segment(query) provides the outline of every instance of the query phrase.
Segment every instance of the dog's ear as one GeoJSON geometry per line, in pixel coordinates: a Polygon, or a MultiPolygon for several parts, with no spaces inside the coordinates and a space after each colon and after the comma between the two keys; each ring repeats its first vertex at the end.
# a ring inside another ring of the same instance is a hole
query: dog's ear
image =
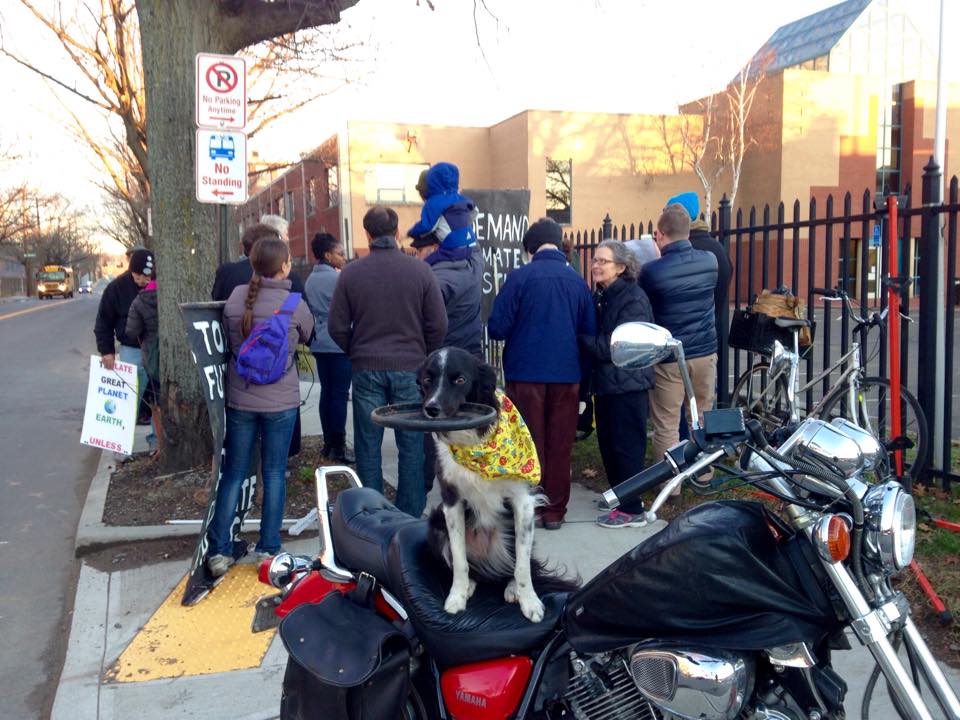
{"type": "Polygon", "coordinates": [[[481,361],[478,365],[476,378],[468,401],[499,408],[496,396],[497,374],[495,368],[481,361]]]}

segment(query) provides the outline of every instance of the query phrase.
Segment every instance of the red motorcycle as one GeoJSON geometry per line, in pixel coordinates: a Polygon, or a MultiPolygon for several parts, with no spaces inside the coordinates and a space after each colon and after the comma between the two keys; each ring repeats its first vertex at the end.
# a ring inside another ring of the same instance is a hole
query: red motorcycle
{"type": "MultiPolygon", "coordinates": [[[[542,622],[532,623],[503,598],[503,587],[479,585],[462,613],[452,615],[443,610],[452,572],[429,548],[427,521],[403,514],[377,492],[360,487],[350,467],[327,467],[316,470],[321,552],[316,560],[282,554],[260,566],[260,579],[282,591],[257,603],[254,631],[277,624],[289,654],[281,703],[281,718],[508,720],[691,718],[705,720],[839,720],[844,718],[845,681],[831,666],[831,650],[846,646],[847,628],[872,652],[902,718],[932,719],[929,707],[895,651],[902,640],[908,647],[914,677],[924,676],[946,718],[960,720],[960,703],[912,621],[908,602],[888,581],[912,560],[915,525],[912,497],[882,476],[883,449],[870,435],[852,425],[807,418],[779,448],[769,447],[759,423],[746,428],[739,408],[705,412],[703,428],[694,423],[691,439],[671,449],[664,460],[604,494],[612,508],[666,482],[647,514],[651,520],[675,487],[695,479],[722,459],[740,457],[739,466],[722,470],[783,500],[783,512],[776,515],[757,502],[725,501],[699,505],[623,556],[575,592],[537,591],[546,608],[542,622]],[[347,474],[357,483],[330,503],[326,479],[333,474],[347,474]]],[[[617,364],[645,366],[675,356],[688,385],[681,346],[660,327],[633,322],[614,331],[611,350],[617,364]]]]}

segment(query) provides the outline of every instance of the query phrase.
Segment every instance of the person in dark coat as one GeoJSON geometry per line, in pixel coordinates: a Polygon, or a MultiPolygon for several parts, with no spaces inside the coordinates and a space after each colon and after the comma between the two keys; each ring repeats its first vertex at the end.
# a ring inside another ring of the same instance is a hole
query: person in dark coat
{"type": "Polygon", "coordinates": [[[721,329],[721,309],[727,304],[729,288],[733,272],[733,268],[729,254],[717,239],[712,236],[707,222],[700,217],[699,196],[693,192],[686,192],[672,197],[667,201],[667,205],[678,203],[684,206],[690,215],[691,221],[689,236],[690,243],[696,249],[710,252],[717,259],[718,273],[714,294],[715,325],[719,339],[721,329]]]}
{"type": "MultiPolygon", "coordinates": [[[[136,339],[127,336],[127,318],[131,306],[141,289],[151,281],[155,265],[153,253],[145,248],[136,248],[130,253],[128,270],[110,282],[105,289],[100,301],[94,329],[97,347],[105,368],[112,369],[116,360],[138,366],[138,385],[144,389],[147,385],[146,373],[142,365],[140,345],[136,339]]],[[[146,437],[150,449],[154,447],[156,438],[154,429],[146,437]]]]}
{"type": "Polygon", "coordinates": [[[144,392],[144,398],[151,410],[151,415],[156,441],[151,447],[154,451],[154,457],[158,457],[163,444],[161,413],[159,389],[159,318],[157,296],[156,267],[146,267],[143,272],[151,278],[149,283],[142,289],[131,305],[127,318],[126,335],[130,340],[138,342],[141,350],[141,358],[140,367],[144,368],[147,380],[144,392]]]}
{"type": "Polygon", "coordinates": [[[532,259],[526,264],[510,272],[496,298],[488,323],[489,337],[504,341],[503,366],[507,394],[519,409],[533,436],[543,471],[543,487],[550,500],[540,515],[545,529],[559,529],[563,521],[570,493],[570,459],[576,431],[581,373],[578,336],[595,333],[595,315],[589,288],[584,280],[568,263],[562,251],[562,228],[550,218],[543,218],[530,226],[523,238],[523,248],[532,259]]]}
{"type": "MultiPolygon", "coordinates": [[[[234,289],[240,285],[248,284],[252,278],[253,272],[249,259],[252,248],[256,241],[264,237],[284,239],[277,230],[264,223],[258,223],[247,228],[241,236],[242,256],[236,261],[223,263],[217,268],[211,295],[213,301],[224,301],[228,299],[234,289]]],[[[291,282],[292,292],[298,292],[305,297],[305,290],[303,281],[295,274],[291,274],[288,278],[291,282]]]]}
{"type": "MultiPolygon", "coordinates": [[[[711,253],[693,248],[688,238],[690,223],[688,210],[679,204],[672,204],[665,208],[658,221],[655,238],[661,251],[661,257],[644,265],[640,278],[640,283],[651,303],[656,324],[666,327],[682,343],[700,415],[712,406],[715,393],[717,350],[717,335],[715,325],[714,296],[717,280],[717,261],[711,253]]],[[[677,362],[664,362],[654,367],[655,383],[650,399],[650,412],[654,428],[654,456],[657,461],[661,460],[665,451],[679,440],[678,427],[685,394],[677,362]]]]}
{"type": "MultiPolygon", "coordinates": [[[[597,318],[597,334],[580,336],[581,348],[592,361],[591,381],[596,417],[597,439],[607,479],[612,488],[644,469],[647,442],[646,427],[648,408],[648,391],[653,385],[653,368],[619,368],[613,364],[610,351],[611,334],[618,325],[629,322],[653,322],[653,314],[647,295],[637,283],[638,261],[633,252],[622,242],[615,240],[603,240],[596,249],[592,263],[592,275],[597,288],[594,295],[597,318]]],[[[599,517],[597,521],[602,528],[638,527],[645,524],[642,501],[638,500],[599,517]]]]}

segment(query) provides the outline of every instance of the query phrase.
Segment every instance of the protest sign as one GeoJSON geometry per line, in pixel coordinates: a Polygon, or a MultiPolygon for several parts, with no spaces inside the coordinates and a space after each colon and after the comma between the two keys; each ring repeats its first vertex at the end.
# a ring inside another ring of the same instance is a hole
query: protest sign
{"type": "Polygon", "coordinates": [[[473,226],[483,253],[484,265],[481,311],[482,319],[485,323],[491,312],[494,300],[508,273],[523,264],[522,239],[529,225],[530,190],[525,189],[478,189],[461,191],[478,207],[478,214],[473,226]]]}
{"type": "Polygon", "coordinates": [[[115,361],[113,370],[105,368],[99,355],[91,355],[87,397],[81,438],[81,442],[91,446],[128,455],[132,454],[138,407],[138,367],[132,364],[115,361]]]}
{"type": "MultiPolygon", "coordinates": [[[[213,515],[222,472],[226,418],[225,391],[224,379],[229,353],[227,348],[226,331],[221,322],[223,302],[181,303],[180,309],[192,355],[198,369],[209,415],[213,439],[213,487],[202,523],[200,535],[191,563],[189,574],[181,604],[187,606],[200,602],[222,579],[211,576],[205,561],[208,548],[207,529],[213,515]]],[[[239,539],[239,532],[253,500],[257,476],[255,466],[243,481],[232,527],[235,559],[247,553],[245,543],[239,539]]],[[[253,456],[258,456],[260,452],[254,451],[253,456]]]]}

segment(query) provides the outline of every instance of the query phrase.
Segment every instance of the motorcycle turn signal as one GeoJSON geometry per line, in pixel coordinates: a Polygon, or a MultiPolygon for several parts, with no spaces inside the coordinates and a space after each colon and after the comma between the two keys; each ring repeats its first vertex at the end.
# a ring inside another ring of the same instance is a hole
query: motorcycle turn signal
{"type": "Polygon", "coordinates": [[[847,519],[840,515],[825,515],[817,522],[815,535],[817,552],[826,561],[832,563],[841,562],[847,558],[851,549],[851,537],[847,519]]]}

